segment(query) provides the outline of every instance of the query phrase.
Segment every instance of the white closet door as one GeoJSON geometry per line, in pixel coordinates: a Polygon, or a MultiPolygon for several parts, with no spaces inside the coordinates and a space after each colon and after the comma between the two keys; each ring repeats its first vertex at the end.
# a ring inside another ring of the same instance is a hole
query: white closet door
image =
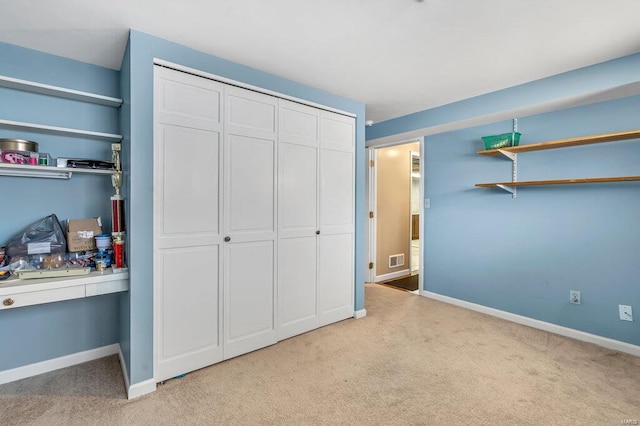
{"type": "Polygon", "coordinates": [[[318,186],[319,110],[284,100],[279,100],[279,204],[278,295],[279,319],[278,338],[283,339],[317,328],[318,303],[317,270],[318,186]]]}
{"type": "Polygon", "coordinates": [[[222,152],[221,139],[222,127],[221,118],[223,84],[160,67],[155,67],[154,134],[154,379],[160,381],[222,361],[221,274],[221,208],[220,204],[222,152]]]}
{"type": "Polygon", "coordinates": [[[319,325],[325,325],[333,322],[352,317],[354,312],[354,221],[355,199],[354,189],[355,179],[354,169],[355,133],[355,119],[331,112],[321,111],[320,140],[320,217],[319,266],[318,285],[319,325]]]}
{"type": "Polygon", "coordinates": [[[225,265],[224,271],[224,359],[230,358],[271,344],[276,343],[276,289],[275,285],[276,263],[276,203],[277,189],[276,178],[277,156],[277,98],[232,86],[226,86],[225,91],[224,186],[224,238],[225,265]]]}

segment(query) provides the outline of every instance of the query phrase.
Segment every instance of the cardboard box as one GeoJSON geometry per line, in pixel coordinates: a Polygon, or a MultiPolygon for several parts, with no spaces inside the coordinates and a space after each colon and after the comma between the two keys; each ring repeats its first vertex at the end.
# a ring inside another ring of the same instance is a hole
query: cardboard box
{"type": "Polygon", "coordinates": [[[86,219],[78,219],[68,220],[67,237],[67,250],[70,252],[77,252],[82,251],[95,250],[96,248],[95,236],[103,233],[100,217],[96,218],[86,219]]]}

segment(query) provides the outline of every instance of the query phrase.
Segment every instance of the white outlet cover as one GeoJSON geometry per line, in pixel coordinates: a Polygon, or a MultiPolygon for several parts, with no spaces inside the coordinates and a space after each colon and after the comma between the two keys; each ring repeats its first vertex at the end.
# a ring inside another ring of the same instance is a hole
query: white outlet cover
{"type": "Polygon", "coordinates": [[[570,303],[575,304],[581,304],[581,292],[579,291],[574,290],[570,290],[570,303]]]}
{"type": "Polygon", "coordinates": [[[620,320],[627,321],[633,321],[632,307],[628,305],[619,305],[619,310],[620,320]]]}

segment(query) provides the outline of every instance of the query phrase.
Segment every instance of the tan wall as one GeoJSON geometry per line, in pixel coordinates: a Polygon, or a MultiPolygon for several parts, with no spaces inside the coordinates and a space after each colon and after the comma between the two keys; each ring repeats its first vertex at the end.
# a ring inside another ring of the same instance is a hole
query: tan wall
{"type": "Polygon", "coordinates": [[[377,276],[404,270],[409,268],[410,254],[411,187],[411,164],[410,151],[419,152],[419,143],[404,145],[378,149],[376,162],[377,184],[376,217],[376,272],[377,276]],[[402,253],[405,255],[405,261],[403,266],[389,268],[389,256],[402,253]]]}

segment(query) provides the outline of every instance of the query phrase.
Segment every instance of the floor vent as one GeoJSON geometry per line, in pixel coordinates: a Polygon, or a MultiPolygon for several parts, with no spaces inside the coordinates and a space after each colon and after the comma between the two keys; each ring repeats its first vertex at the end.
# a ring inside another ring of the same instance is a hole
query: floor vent
{"type": "Polygon", "coordinates": [[[393,268],[401,266],[403,266],[405,261],[405,255],[403,254],[397,254],[389,257],[389,268],[393,268]]]}

